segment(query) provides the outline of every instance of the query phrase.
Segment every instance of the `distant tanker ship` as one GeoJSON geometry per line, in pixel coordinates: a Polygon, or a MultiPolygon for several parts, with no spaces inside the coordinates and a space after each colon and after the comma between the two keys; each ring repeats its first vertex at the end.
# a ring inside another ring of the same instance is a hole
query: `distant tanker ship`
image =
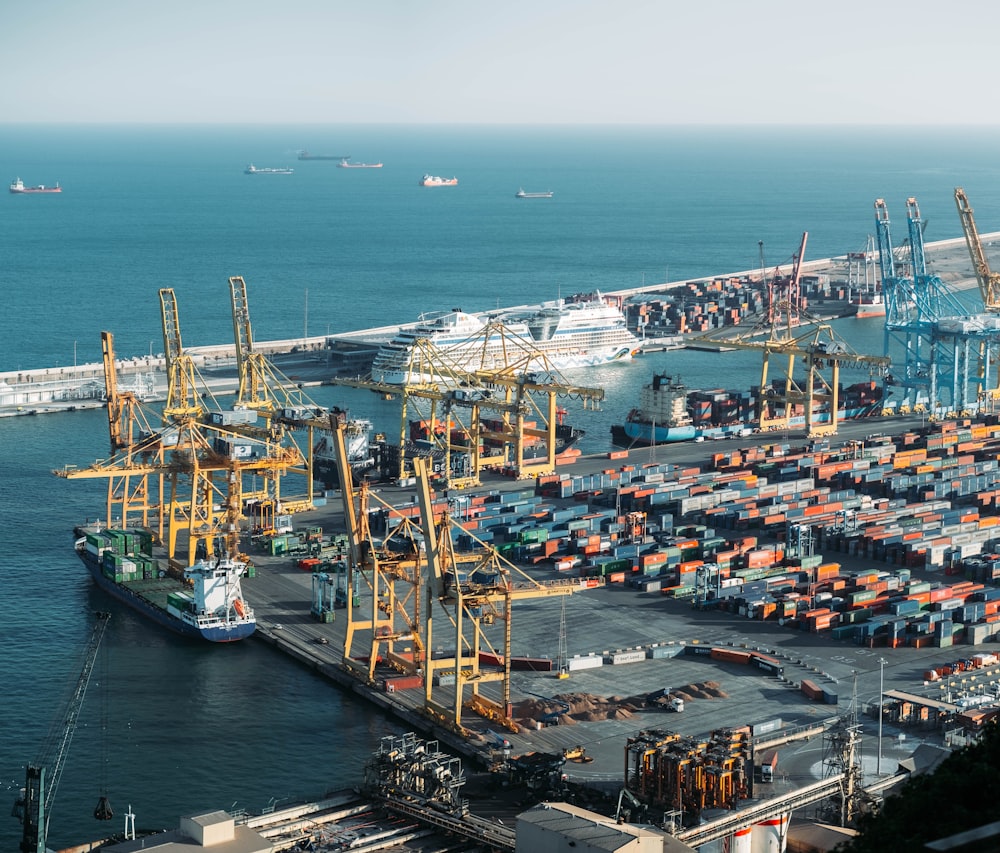
{"type": "Polygon", "coordinates": [[[18,177],[10,184],[9,189],[10,193],[15,194],[36,194],[61,193],[61,188],[57,182],[52,188],[44,185],[30,186],[24,185],[23,181],[18,177]]]}

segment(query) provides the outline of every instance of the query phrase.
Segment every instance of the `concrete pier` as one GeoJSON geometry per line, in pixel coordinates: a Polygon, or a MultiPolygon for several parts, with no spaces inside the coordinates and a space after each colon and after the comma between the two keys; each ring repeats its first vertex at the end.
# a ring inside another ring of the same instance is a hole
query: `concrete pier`
{"type": "MultiPolygon", "coordinates": [[[[104,381],[102,363],[90,363],[72,366],[0,372],[0,417],[99,407],[103,404],[104,381]]],[[[292,354],[301,359],[315,359],[334,371],[334,361],[352,353],[373,355],[379,345],[393,336],[401,327],[390,325],[378,328],[277,341],[255,342],[255,350],[273,355],[292,354]]],[[[963,237],[925,244],[925,253],[929,267],[954,290],[967,290],[976,287],[975,273],[963,237]]],[[[165,398],[165,368],[163,356],[153,354],[117,360],[118,375],[129,387],[142,393],[143,398],[151,402],[165,398]]],[[[742,271],[632,287],[606,293],[623,299],[666,292],[692,282],[723,278],[760,277],[760,269],[742,271]]],[[[216,369],[235,364],[235,344],[220,344],[187,349],[199,369],[216,369]]],[[[846,255],[803,262],[803,273],[843,273],[846,255]]],[[[993,242],[1000,239],[1000,231],[980,235],[984,247],[990,255],[993,242]]],[[[679,344],[674,339],[648,342],[649,349],[674,348],[679,344]]],[[[778,268],[783,274],[791,271],[788,264],[778,268]]]]}

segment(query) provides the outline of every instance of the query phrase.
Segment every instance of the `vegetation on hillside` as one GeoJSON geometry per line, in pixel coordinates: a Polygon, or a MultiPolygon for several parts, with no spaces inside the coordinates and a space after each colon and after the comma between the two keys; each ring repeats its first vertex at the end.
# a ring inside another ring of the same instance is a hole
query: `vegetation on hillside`
{"type": "Polygon", "coordinates": [[[981,740],[952,754],[932,773],[921,774],[908,780],[895,795],[887,797],[880,811],[861,819],[858,837],[836,848],[843,853],[889,853],[922,849],[924,843],[982,826],[1000,819],[1000,726],[992,722],[985,729],[981,740]]]}

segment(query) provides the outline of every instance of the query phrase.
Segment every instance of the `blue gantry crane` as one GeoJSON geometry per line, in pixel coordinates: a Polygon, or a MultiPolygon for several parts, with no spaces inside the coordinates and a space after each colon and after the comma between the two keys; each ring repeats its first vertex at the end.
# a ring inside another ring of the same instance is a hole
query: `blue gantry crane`
{"type": "Polygon", "coordinates": [[[936,417],[968,411],[976,406],[969,393],[970,366],[974,361],[978,327],[965,321],[969,314],[940,277],[929,272],[926,265],[923,235],[924,225],[916,199],[911,197],[907,201],[909,270],[898,264],[892,245],[888,212],[884,199],[875,200],[875,215],[881,277],[886,310],[884,340],[884,354],[892,359],[893,370],[886,380],[885,397],[888,402],[894,394],[893,408],[900,413],[925,412],[936,417]]]}

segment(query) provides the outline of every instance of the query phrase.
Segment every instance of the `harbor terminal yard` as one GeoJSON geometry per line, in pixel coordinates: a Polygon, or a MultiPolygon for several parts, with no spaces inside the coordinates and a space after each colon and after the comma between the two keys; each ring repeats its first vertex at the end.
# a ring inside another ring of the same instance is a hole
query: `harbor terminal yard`
{"type": "MultiPolygon", "coordinates": [[[[1000,493],[990,458],[1000,439],[996,417],[934,419],[915,413],[841,424],[836,435],[818,439],[792,429],[726,441],[580,453],[561,458],[554,472],[524,480],[488,470],[476,486],[448,491],[419,477],[369,483],[365,488],[382,508],[363,519],[382,547],[412,524],[425,535],[404,537],[402,554],[420,559],[435,516],[443,514],[468,532],[459,552],[488,543],[536,594],[509,599],[493,620],[484,604],[477,619],[471,705],[461,689],[467,674],[433,662],[468,657],[462,634],[436,628],[433,636],[391,628],[392,637],[380,633],[378,614],[398,606],[394,594],[345,570],[357,533],[342,490],[325,490],[280,527],[274,520],[239,532],[239,548],[253,563],[241,589],[256,617],[255,641],[264,642],[465,758],[472,767],[537,778],[523,769],[530,756],[555,756],[559,778],[614,793],[635,788],[636,778],[621,770],[637,740],[664,729],[686,739],[736,729],[747,731],[751,765],[755,742],[789,749],[771,768],[770,792],[788,794],[825,774],[814,737],[851,715],[879,744],[862,750],[863,783],[882,786],[917,742],[970,739],[1000,694],[1000,667],[988,647],[1000,623],[992,580],[1000,574],[1000,559],[993,559],[994,496],[1000,493]],[[357,654],[348,611],[374,614],[365,636],[369,655],[357,654]]],[[[303,388],[327,384],[332,370],[347,374],[399,330],[390,328],[257,345],[303,388]]],[[[3,375],[4,413],[23,414],[101,406],[101,397],[72,391],[104,384],[101,365],[3,375]]],[[[166,397],[164,362],[152,354],[119,364],[119,373],[145,401],[166,397]]],[[[220,345],[189,352],[217,394],[234,391],[234,348],[220,345]]],[[[960,290],[974,286],[962,241],[930,244],[939,273],[960,290]]],[[[455,573],[458,591],[442,587],[441,603],[497,584],[455,573]]],[[[685,337],[666,335],[650,338],[647,349],[684,345],[685,337]]],[[[836,263],[831,259],[811,265],[819,273],[836,263]]],[[[651,293],[684,283],[644,287],[651,293]]]]}

